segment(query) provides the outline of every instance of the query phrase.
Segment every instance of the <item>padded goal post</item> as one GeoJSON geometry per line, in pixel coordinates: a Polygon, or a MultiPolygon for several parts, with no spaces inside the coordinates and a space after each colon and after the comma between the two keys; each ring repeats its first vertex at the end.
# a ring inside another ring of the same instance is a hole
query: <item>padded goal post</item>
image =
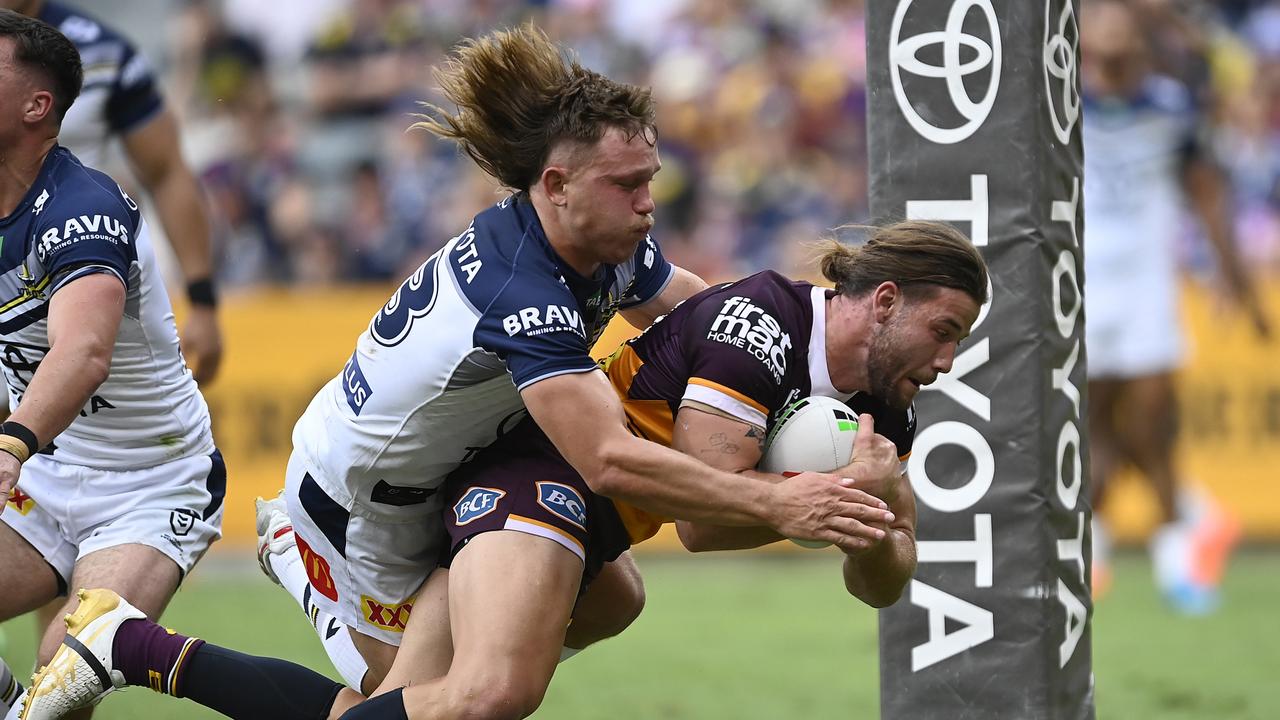
{"type": "Polygon", "coordinates": [[[920,395],[919,429],[908,468],[919,507],[919,568],[900,602],[881,613],[881,709],[885,720],[929,718],[1090,718],[1094,717],[1089,624],[1089,520],[1082,296],[1080,103],[1078,89],[1078,0],[889,0],[868,3],[868,87],[871,206],[877,220],[928,219],[954,223],[980,248],[992,271],[991,300],[957,355],[953,370],[920,395]]]}

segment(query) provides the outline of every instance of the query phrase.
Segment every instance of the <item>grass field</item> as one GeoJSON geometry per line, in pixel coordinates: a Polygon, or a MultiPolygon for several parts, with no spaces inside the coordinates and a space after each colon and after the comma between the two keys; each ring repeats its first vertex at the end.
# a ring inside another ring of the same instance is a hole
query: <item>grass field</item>
{"type": "MultiPolygon", "coordinates": [[[[573,720],[733,720],[776,718],[878,718],[875,613],[843,594],[836,557],[816,554],[811,557],[640,557],[650,597],[643,617],[626,633],[563,664],[537,718],[573,720]]],[[[1119,557],[1113,591],[1096,609],[1093,636],[1099,719],[1118,720],[1221,718],[1264,720],[1280,717],[1280,615],[1280,551],[1265,549],[1241,554],[1232,564],[1223,611],[1208,618],[1184,619],[1165,611],[1151,587],[1146,559],[1137,554],[1119,557]]],[[[229,562],[225,556],[197,572],[175,600],[165,620],[171,626],[244,651],[293,658],[328,673],[327,661],[293,601],[255,572],[243,572],[253,561],[229,562]]],[[[103,720],[178,719],[218,717],[192,704],[136,689],[109,698],[95,717],[103,720]]],[[[29,668],[33,641],[29,619],[4,623],[4,657],[14,668],[29,668]]]]}

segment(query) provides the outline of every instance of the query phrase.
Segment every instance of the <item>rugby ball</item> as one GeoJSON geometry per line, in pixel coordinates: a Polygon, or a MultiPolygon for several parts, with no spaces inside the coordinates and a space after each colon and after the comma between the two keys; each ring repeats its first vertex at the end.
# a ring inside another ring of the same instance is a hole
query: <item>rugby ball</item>
{"type": "MultiPolygon", "coordinates": [[[[858,426],[857,417],[842,401],[822,396],[812,396],[800,400],[785,409],[766,439],[764,454],[757,466],[763,472],[782,474],[796,474],[808,471],[829,472],[847,465],[851,460],[854,440],[858,426]]],[[[828,542],[791,539],[797,544],[811,548],[828,547],[828,542]]]]}

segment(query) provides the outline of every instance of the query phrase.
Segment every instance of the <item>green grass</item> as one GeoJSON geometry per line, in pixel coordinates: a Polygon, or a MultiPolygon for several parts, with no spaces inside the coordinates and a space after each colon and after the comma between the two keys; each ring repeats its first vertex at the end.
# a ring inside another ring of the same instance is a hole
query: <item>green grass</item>
{"type": "MultiPolygon", "coordinates": [[[[585,652],[562,666],[537,719],[641,719],[870,718],[878,717],[875,613],[843,594],[836,557],[815,554],[811,557],[640,557],[650,597],[644,615],[623,636],[585,652]]],[[[1280,552],[1258,550],[1237,557],[1227,582],[1225,609],[1209,618],[1185,619],[1164,610],[1151,586],[1146,560],[1137,554],[1119,557],[1112,592],[1097,608],[1093,635],[1099,718],[1103,720],[1221,718],[1268,719],[1280,716],[1280,685],[1273,676],[1280,667],[1280,622],[1276,614],[1280,588],[1280,552]]],[[[247,652],[291,658],[328,673],[327,660],[290,599],[255,573],[226,570],[226,558],[197,572],[175,600],[165,620],[171,626],[247,652]]],[[[110,698],[95,716],[103,720],[217,718],[190,703],[136,689],[110,698]]],[[[4,657],[14,668],[29,668],[34,640],[30,620],[24,618],[4,624],[4,657]]],[[[247,558],[230,564],[249,568],[247,558]]]]}

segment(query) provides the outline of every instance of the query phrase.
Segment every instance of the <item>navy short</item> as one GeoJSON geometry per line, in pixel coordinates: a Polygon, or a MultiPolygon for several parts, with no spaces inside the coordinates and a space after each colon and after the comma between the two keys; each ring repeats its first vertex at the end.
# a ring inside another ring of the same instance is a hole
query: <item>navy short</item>
{"type": "Polygon", "coordinates": [[[451,474],[445,484],[445,525],[451,541],[444,567],[469,539],[481,533],[494,530],[513,530],[547,538],[562,545],[584,561],[584,584],[594,578],[606,562],[612,561],[630,547],[630,537],[611,501],[592,492],[582,478],[564,458],[531,418],[526,417],[521,423],[451,474]]]}

